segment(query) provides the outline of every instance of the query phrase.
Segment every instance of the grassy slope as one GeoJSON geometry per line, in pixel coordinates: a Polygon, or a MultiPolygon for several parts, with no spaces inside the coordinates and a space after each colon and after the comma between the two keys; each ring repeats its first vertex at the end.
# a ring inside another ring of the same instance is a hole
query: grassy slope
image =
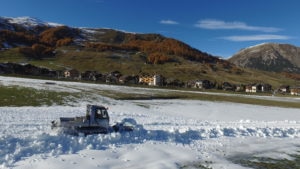
{"type": "Polygon", "coordinates": [[[74,47],[64,47],[57,49],[57,53],[55,57],[51,58],[46,58],[42,60],[30,60],[17,52],[17,49],[12,49],[4,51],[0,51],[0,62],[27,62],[39,66],[41,66],[53,69],[62,70],[66,68],[74,68],[82,71],[91,70],[95,70],[102,73],[106,73],[117,70],[124,74],[130,75],[135,74],[139,74],[140,72],[157,73],[169,78],[175,78],[185,82],[192,80],[206,79],[220,83],[226,81],[237,84],[245,84],[258,82],[269,83],[275,88],[276,88],[283,84],[290,85],[300,85],[298,81],[286,78],[282,74],[246,69],[238,70],[225,68],[221,65],[212,65],[193,62],[185,60],[180,57],[172,56],[172,57],[179,62],[173,62],[160,65],[155,65],[145,64],[146,56],[140,52],[135,53],[122,51],[116,52],[109,51],[105,52],[98,52],[94,50],[83,50],[78,47],[74,47]]]}
{"type": "Polygon", "coordinates": [[[4,51],[0,51],[0,62],[23,62],[29,60],[23,56],[25,55],[20,54],[18,51],[19,50],[15,48],[15,49],[6,50],[4,51]]]}
{"type": "Polygon", "coordinates": [[[42,66],[54,69],[62,70],[68,67],[77,69],[81,71],[94,70],[104,73],[110,72],[116,70],[128,75],[137,74],[141,72],[154,73],[158,73],[168,78],[178,79],[185,82],[190,80],[205,79],[221,83],[225,81],[237,84],[245,84],[257,82],[262,82],[272,84],[275,88],[283,84],[294,85],[300,85],[299,83],[294,80],[286,78],[282,75],[277,73],[265,72],[247,69],[243,69],[241,74],[237,72],[237,71],[225,68],[220,65],[211,66],[211,65],[188,61],[172,55],[172,57],[180,62],[167,63],[162,65],[155,65],[145,64],[145,57],[143,53],[115,52],[108,51],[106,52],[98,52],[94,50],[77,50],[80,48],[72,47],[64,47],[57,50],[56,58],[48,58],[41,60],[29,60],[15,51],[18,49],[13,49],[0,52],[0,62],[28,62],[38,66],[42,66]]]}
{"type": "Polygon", "coordinates": [[[260,71],[245,69],[242,74],[239,74],[233,70],[226,70],[221,65],[217,65],[212,68],[208,65],[189,61],[183,59],[175,56],[171,56],[181,63],[172,62],[174,63],[168,63],[161,65],[155,65],[145,64],[145,59],[142,53],[110,52],[100,52],[84,50],[79,52],[73,49],[74,50],[63,51],[66,53],[58,52],[56,62],[57,65],[62,65],[76,68],[82,71],[91,70],[96,70],[100,72],[108,72],[118,70],[124,74],[139,74],[139,72],[158,73],[169,78],[176,78],[185,82],[190,80],[205,79],[216,81],[220,83],[226,81],[238,84],[242,83],[247,84],[247,83],[262,82],[269,83],[276,87],[285,84],[295,85],[295,81],[287,78],[277,73],[264,72],[260,71]]]}

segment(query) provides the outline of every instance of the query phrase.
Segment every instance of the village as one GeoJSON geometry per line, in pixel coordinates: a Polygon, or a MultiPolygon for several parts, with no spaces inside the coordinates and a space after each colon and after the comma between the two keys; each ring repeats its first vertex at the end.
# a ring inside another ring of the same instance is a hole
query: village
{"type": "Polygon", "coordinates": [[[233,84],[229,82],[221,82],[223,83],[212,82],[206,79],[192,80],[187,82],[183,82],[177,79],[166,78],[159,74],[150,74],[142,73],[138,75],[122,75],[122,73],[118,71],[113,71],[109,73],[102,74],[96,71],[89,71],[81,72],[75,69],[57,70],[49,70],[51,69],[37,67],[33,65],[25,63],[26,64],[6,63],[0,63],[0,75],[19,75],[34,76],[48,78],[53,78],[66,80],[83,81],[91,81],[101,83],[115,84],[132,85],[144,85],[162,87],[190,88],[200,89],[198,90],[215,89],[235,92],[258,93],[283,94],[287,94],[291,95],[300,96],[300,86],[295,86],[283,85],[276,89],[273,88],[272,85],[265,83],[239,84],[233,84]]]}

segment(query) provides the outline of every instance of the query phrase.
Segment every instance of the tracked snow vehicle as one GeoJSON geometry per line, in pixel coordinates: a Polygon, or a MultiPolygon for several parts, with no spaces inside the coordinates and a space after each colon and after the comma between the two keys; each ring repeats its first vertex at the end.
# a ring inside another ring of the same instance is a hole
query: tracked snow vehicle
{"type": "Polygon", "coordinates": [[[57,129],[61,132],[66,134],[77,135],[79,135],[100,134],[100,133],[104,134],[108,133],[110,128],[109,123],[109,116],[106,108],[102,106],[94,105],[87,105],[86,116],[76,117],[62,117],[57,121],[52,121],[51,128],[53,129],[57,129]]]}

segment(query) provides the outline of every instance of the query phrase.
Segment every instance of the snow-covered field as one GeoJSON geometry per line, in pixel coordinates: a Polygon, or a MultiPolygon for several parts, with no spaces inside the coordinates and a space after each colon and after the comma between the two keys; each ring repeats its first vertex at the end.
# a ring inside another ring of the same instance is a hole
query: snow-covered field
{"type": "MultiPolygon", "coordinates": [[[[222,102],[213,102],[189,100],[161,100],[125,101],[115,100],[98,95],[95,95],[96,100],[91,102],[83,101],[78,105],[70,106],[12,107],[0,107],[0,168],[37,169],[41,168],[56,169],[70,168],[75,169],[87,168],[91,169],[106,168],[154,168],[158,169],[173,168],[196,162],[209,162],[210,167],[217,169],[233,169],[244,168],[239,165],[230,162],[229,158],[235,156],[251,155],[278,158],[290,158],[287,154],[297,153],[300,149],[300,109],[295,109],[259,106],[222,102]],[[136,120],[138,125],[135,131],[128,133],[116,133],[93,135],[82,137],[60,135],[50,130],[50,122],[62,116],[79,116],[85,114],[85,107],[86,103],[96,103],[109,107],[110,118],[112,124],[125,118],[132,118],[136,120]]],[[[2,77],[0,75],[0,85],[16,85],[49,90],[75,92],[101,90],[135,93],[148,92],[155,92],[150,89],[134,88],[118,86],[86,84],[71,82],[55,82],[55,85],[48,85],[42,80],[2,77]]],[[[299,101],[299,98],[292,101],[299,101]]]]}

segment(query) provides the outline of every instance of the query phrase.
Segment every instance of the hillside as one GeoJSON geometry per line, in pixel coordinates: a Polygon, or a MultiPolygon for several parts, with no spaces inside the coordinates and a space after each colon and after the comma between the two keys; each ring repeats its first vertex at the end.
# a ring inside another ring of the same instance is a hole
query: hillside
{"type": "Polygon", "coordinates": [[[172,38],[168,38],[158,34],[141,34],[124,32],[111,29],[93,28],[75,28],[60,24],[50,23],[44,22],[37,19],[25,17],[21,18],[8,18],[0,17],[0,62],[29,63],[36,66],[44,67],[56,70],[64,70],[68,68],[73,68],[82,72],[89,70],[105,73],[111,72],[117,70],[126,75],[137,75],[143,73],[157,73],[162,75],[172,82],[177,80],[185,82],[201,79],[205,79],[220,83],[226,81],[237,84],[244,83],[263,82],[278,86],[284,84],[293,84],[296,82],[288,76],[284,74],[257,71],[238,67],[227,61],[198,50],[182,42],[172,38]]]}
{"type": "Polygon", "coordinates": [[[230,62],[242,67],[255,69],[267,71],[279,72],[283,72],[300,73],[300,48],[298,47],[287,44],[266,43],[244,49],[240,51],[234,55],[229,59],[230,62]]]}
{"type": "Polygon", "coordinates": [[[71,45],[79,47],[80,46],[86,49],[94,49],[99,52],[110,51],[119,51],[144,52],[147,57],[147,62],[154,64],[158,64],[168,62],[174,62],[178,61],[172,56],[178,56],[193,61],[213,63],[220,62],[219,59],[208,54],[192,48],[188,45],[174,39],[164,37],[158,34],[143,34],[127,33],[110,29],[73,28],[57,24],[49,24],[36,19],[23,17],[24,18],[1,18],[0,19],[0,33],[1,37],[0,42],[1,48],[7,48],[20,47],[19,51],[29,57],[36,57],[41,58],[49,56],[48,52],[52,52],[58,47],[71,45]],[[42,48],[47,48],[45,53],[42,48]],[[39,49],[35,49],[37,45],[39,49]]]}

